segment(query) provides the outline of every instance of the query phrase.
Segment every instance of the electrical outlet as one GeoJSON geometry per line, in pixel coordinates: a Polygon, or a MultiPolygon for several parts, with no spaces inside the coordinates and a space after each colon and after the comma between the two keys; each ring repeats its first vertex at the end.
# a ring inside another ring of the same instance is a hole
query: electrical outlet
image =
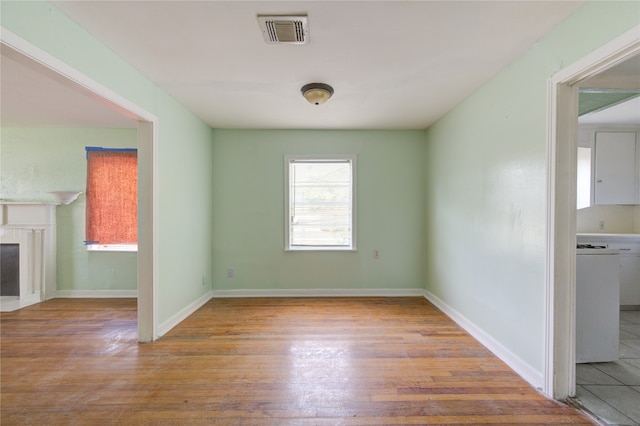
{"type": "Polygon", "coordinates": [[[599,223],[599,229],[602,230],[604,229],[605,224],[604,220],[600,220],[599,223]]]}
{"type": "Polygon", "coordinates": [[[380,251],[378,249],[374,249],[373,256],[374,259],[379,259],[380,257],[380,251]]]}
{"type": "Polygon", "coordinates": [[[207,285],[207,276],[208,275],[204,274],[202,276],[202,285],[203,287],[207,285]]]}
{"type": "Polygon", "coordinates": [[[227,278],[233,278],[235,273],[234,269],[232,268],[228,268],[227,271],[227,278]]]}

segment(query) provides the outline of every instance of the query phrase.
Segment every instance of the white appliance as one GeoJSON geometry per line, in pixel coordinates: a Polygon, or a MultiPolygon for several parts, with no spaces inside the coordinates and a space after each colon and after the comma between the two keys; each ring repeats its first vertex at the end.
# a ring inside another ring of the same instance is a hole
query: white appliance
{"type": "Polygon", "coordinates": [[[599,362],[608,362],[618,360],[619,354],[620,267],[619,250],[590,246],[585,247],[579,245],[577,250],[576,263],[576,363],[599,362]]]}

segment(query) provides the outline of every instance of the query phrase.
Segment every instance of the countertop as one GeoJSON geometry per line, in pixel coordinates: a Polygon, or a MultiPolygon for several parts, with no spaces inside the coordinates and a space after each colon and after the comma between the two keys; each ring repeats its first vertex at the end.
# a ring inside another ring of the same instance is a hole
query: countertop
{"type": "Polygon", "coordinates": [[[640,242],[640,234],[634,233],[617,233],[613,234],[609,233],[577,233],[577,237],[580,239],[586,238],[591,239],[609,240],[628,241],[640,242]]]}

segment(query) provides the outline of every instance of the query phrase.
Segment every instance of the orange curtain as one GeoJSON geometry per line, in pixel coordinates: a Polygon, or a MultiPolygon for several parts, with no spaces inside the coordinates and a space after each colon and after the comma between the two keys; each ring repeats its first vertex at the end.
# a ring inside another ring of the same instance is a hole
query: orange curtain
{"type": "Polygon", "coordinates": [[[86,226],[86,244],[137,244],[137,150],[91,150],[87,149],[86,226]]]}

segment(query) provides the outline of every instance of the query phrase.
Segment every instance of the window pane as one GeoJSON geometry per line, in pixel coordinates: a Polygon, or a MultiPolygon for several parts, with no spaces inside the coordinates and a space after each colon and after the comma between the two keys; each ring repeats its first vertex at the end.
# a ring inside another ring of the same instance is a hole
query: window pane
{"type": "Polygon", "coordinates": [[[351,162],[347,161],[331,162],[327,161],[319,162],[294,161],[290,165],[290,246],[350,246],[352,234],[352,175],[351,162]]]}
{"type": "Polygon", "coordinates": [[[577,209],[580,209],[590,207],[591,203],[591,148],[578,147],[577,179],[577,209]]]}

